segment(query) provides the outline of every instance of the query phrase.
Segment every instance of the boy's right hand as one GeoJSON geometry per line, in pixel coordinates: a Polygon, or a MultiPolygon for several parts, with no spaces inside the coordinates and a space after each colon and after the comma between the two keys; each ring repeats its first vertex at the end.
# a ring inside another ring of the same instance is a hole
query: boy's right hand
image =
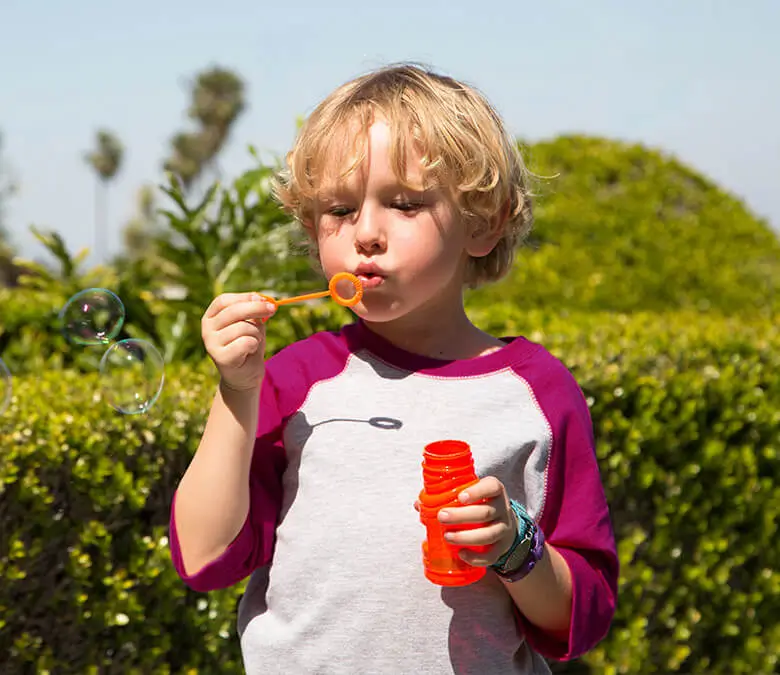
{"type": "Polygon", "coordinates": [[[274,314],[276,308],[256,293],[225,293],[215,298],[202,317],[202,338],[207,351],[220,373],[222,384],[235,391],[252,391],[260,386],[265,371],[265,328],[262,322],[274,314]]]}

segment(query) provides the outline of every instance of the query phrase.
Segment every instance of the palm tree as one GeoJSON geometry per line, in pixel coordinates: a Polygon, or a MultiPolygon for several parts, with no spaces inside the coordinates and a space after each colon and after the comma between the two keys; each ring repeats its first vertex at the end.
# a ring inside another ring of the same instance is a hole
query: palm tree
{"type": "Polygon", "coordinates": [[[128,222],[123,229],[124,255],[130,260],[154,257],[154,238],[157,234],[158,227],[157,220],[157,208],[155,202],[155,192],[153,187],[149,185],[144,185],[138,191],[136,199],[136,214],[128,222]]]}
{"type": "Polygon", "coordinates": [[[2,135],[0,135],[0,286],[12,284],[18,274],[18,270],[13,262],[14,252],[4,221],[5,209],[7,202],[13,195],[16,189],[12,176],[10,176],[2,156],[2,148],[3,142],[2,135]]]}
{"type": "Polygon", "coordinates": [[[95,247],[96,255],[99,261],[105,261],[108,227],[108,190],[109,184],[115,177],[121,167],[124,154],[124,148],[116,136],[110,131],[101,128],[96,134],[96,147],[92,152],[86,153],[85,158],[95,172],[98,180],[95,196],[95,247]]]}
{"type": "Polygon", "coordinates": [[[171,140],[172,154],[164,163],[164,168],[177,176],[181,182],[184,189],[188,191],[203,169],[208,154],[206,146],[199,132],[179,132],[171,140]]]}
{"type": "Polygon", "coordinates": [[[196,79],[192,91],[192,104],[188,112],[190,118],[198,122],[201,127],[215,130],[220,138],[224,141],[231,126],[246,107],[245,96],[245,87],[241,78],[230,70],[215,67],[199,74],[196,79]]]}
{"type": "Polygon", "coordinates": [[[214,67],[198,74],[191,86],[191,103],[187,114],[199,126],[194,132],[179,132],[171,140],[172,154],[164,163],[165,169],[177,175],[184,189],[189,190],[194,183],[208,169],[217,174],[216,158],[228,139],[230,130],[239,116],[246,109],[245,86],[242,80],[235,72],[219,67],[214,67]]]}
{"type": "Polygon", "coordinates": [[[3,158],[3,138],[0,133],[0,242],[8,236],[4,226],[4,208],[8,200],[13,194],[15,190],[14,184],[10,176],[3,158]]]}

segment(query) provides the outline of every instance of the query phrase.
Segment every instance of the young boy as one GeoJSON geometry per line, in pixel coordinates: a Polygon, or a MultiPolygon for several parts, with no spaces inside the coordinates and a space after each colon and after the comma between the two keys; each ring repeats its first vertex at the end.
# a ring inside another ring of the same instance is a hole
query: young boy
{"type": "Polygon", "coordinates": [[[314,111],[300,132],[277,188],[282,205],[305,225],[326,278],[344,270],[357,275],[365,287],[355,323],[335,333],[317,333],[264,361],[264,322],[274,311],[256,293],[226,294],[216,298],[203,317],[203,342],[222,376],[201,443],[178,488],[171,513],[171,544],[175,569],[193,589],[204,591],[230,586],[252,575],[238,610],[244,668],[252,673],[549,673],[545,658],[571,659],[589,650],[607,633],[615,609],[618,566],[614,538],[598,469],[588,408],[571,373],[542,347],[521,337],[496,339],[471,324],[463,308],[462,288],[501,278],[510,267],[513,251],[531,227],[531,212],[524,167],[497,114],[474,88],[417,67],[401,65],[378,70],[339,87],[314,111]],[[466,587],[437,587],[423,576],[421,543],[426,533],[413,506],[422,487],[421,462],[425,444],[451,438],[470,443],[480,481],[438,516],[449,525],[478,524],[452,535],[452,543],[483,548],[460,553],[468,564],[490,568],[481,580],[466,587]]]}

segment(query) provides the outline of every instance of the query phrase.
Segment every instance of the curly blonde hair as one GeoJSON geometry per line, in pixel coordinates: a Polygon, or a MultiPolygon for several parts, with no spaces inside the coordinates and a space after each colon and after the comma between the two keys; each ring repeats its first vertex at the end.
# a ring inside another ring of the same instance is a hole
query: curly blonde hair
{"type": "MultiPolygon", "coordinates": [[[[307,228],[313,226],[315,200],[325,172],[335,162],[343,168],[339,178],[343,180],[359,167],[364,158],[367,133],[377,114],[384,118],[392,132],[391,160],[395,174],[403,185],[410,187],[406,181],[406,151],[409,141],[420,150],[426,183],[449,187],[464,218],[477,219],[477,227],[488,227],[497,222],[503,229],[501,238],[488,255],[470,259],[464,284],[471,287],[502,278],[510,269],[516,248],[522,243],[532,227],[532,212],[527,171],[515,143],[510,139],[498,114],[482,94],[469,85],[414,64],[401,64],[381,68],[343,84],[318,105],[301,127],[292,149],[286,157],[286,165],[276,178],[273,191],[284,209],[307,228]]],[[[315,239],[309,245],[316,247],[315,239]]]]}

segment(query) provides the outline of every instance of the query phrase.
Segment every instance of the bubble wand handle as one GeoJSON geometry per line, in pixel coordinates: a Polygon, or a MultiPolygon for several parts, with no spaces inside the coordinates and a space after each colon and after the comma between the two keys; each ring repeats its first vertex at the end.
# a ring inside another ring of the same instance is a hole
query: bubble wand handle
{"type": "Polygon", "coordinates": [[[330,289],[326,291],[317,292],[281,299],[274,299],[273,302],[278,306],[290,304],[327,297],[331,295],[330,289]]]}

